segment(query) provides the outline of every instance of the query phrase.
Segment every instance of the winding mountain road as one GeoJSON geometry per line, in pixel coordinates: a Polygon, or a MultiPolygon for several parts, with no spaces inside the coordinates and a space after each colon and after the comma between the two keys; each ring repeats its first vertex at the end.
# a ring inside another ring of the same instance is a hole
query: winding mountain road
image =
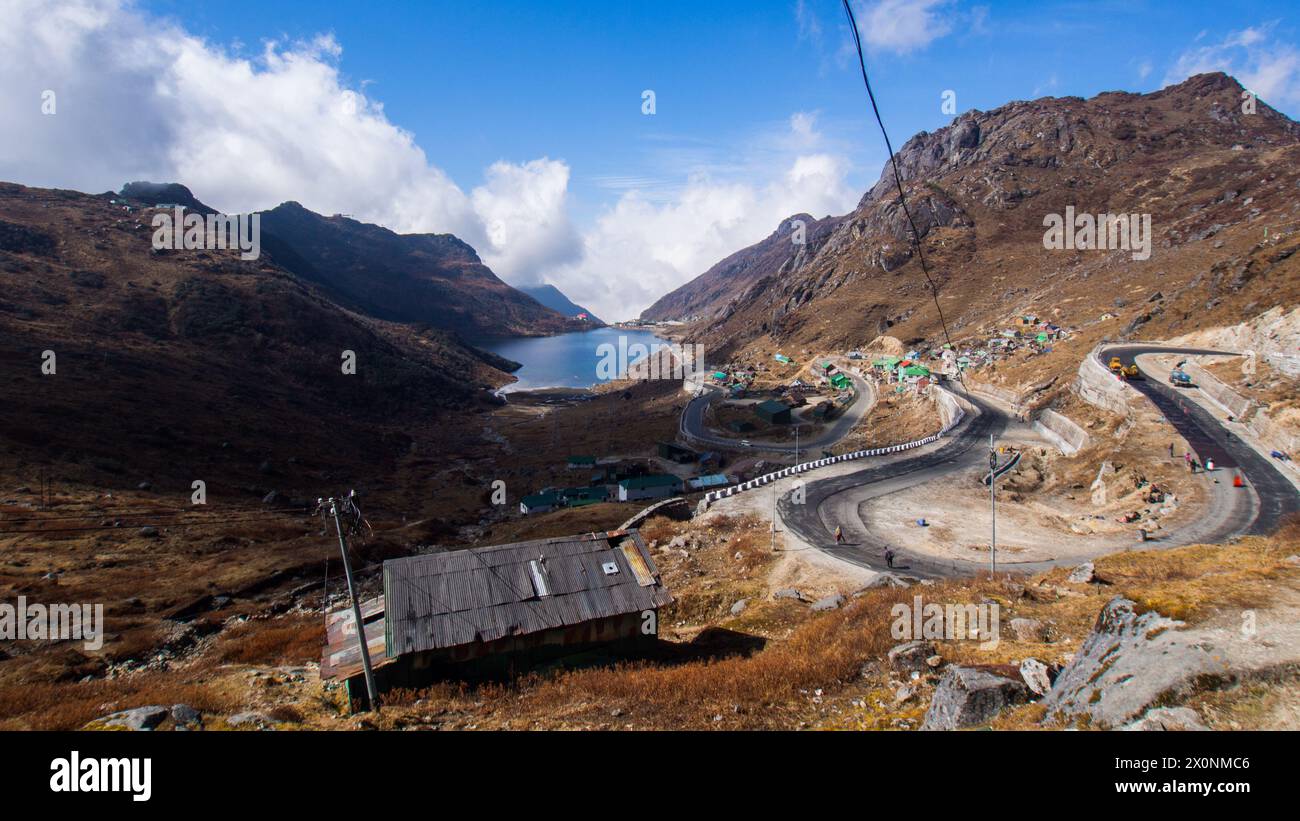
{"type": "MultiPolygon", "coordinates": [[[[924,450],[913,457],[805,484],[803,504],[794,504],[789,493],[778,499],[778,515],[788,529],[823,552],[856,565],[879,571],[889,570],[882,555],[888,545],[859,514],[863,503],[931,481],[941,494],[944,480],[957,481],[957,476],[985,464],[987,437],[1002,435],[1010,420],[1005,413],[989,402],[969,394],[964,397],[979,411],[968,415],[940,446],[924,450]],[[841,527],[847,544],[836,544],[832,534],[836,527],[841,527]]],[[[1221,542],[1238,535],[1271,533],[1286,515],[1300,510],[1300,495],[1276,468],[1195,404],[1181,399],[1174,389],[1150,378],[1130,383],[1148,398],[1189,442],[1202,460],[1212,458],[1225,481],[1209,484],[1210,501],[1202,516],[1176,534],[1153,541],[1152,547],[1171,547],[1188,544],[1221,542]],[[1227,479],[1238,469],[1246,476],[1248,488],[1233,488],[1227,479]]],[[[983,562],[937,560],[894,545],[896,569],[924,579],[968,575],[986,568],[983,562]]],[[[1099,351],[1103,366],[1112,355],[1127,359],[1149,354],[1217,354],[1222,352],[1147,345],[1115,345],[1099,351]]],[[[1018,572],[1037,572],[1072,560],[1009,563],[1005,566],[1018,572]]]]}
{"type": "MultiPolygon", "coordinates": [[[[1180,392],[1197,388],[1176,388],[1155,377],[1138,361],[1139,368],[1147,378],[1130,382],[1131,386],[1147,397],[1188,442],[1203,464],[1209,458],[1229,476],[1240,469],[1257,498],[1257,508],[1248,519],[1224,523],[1219,541],[1243,534],[1260,535],[1273,532],[1287,516],[1300,512],[1300,492],[1270,461],[1226,428],[1195,402],[1184,399],[1180,392]]],[[[1098,353],[1105,363],[1113,355],[1126,360],[1155,354],[1198,355],[1225,355],[1224,351],[1178,348],[1140,344],[1108,346],[1098,353]]]]}

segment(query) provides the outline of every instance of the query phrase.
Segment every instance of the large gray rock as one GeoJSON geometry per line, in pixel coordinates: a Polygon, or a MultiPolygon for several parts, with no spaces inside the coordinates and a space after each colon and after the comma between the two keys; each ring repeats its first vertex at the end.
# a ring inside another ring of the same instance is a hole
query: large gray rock
{"type": "Polygon", "coordinates": [[[97,719],[95,723],[100,723],[107,727],[122,727],[135,731],[147,731],[152,730],[164,721],[170,712],[167,707],[152,705],[125,710],[97,719]]]}
{"type": "Polygon", "coordinates": [[[1036,659],[1030,658],[1022,661],[1019,668],[1021,676],[1024,682],[1035,695],[1042,696],[1050,691],[1052,684],[1052,678],[1051,669],[1044,663],[1036,659]]]}
{"type": "Polygon", "coordinates": [[[812,611],[826,611],[838,609],[845,602],[844,595],[836,594],[821,599],[813,603],[811,607],[812,611]]]}
{"type": "Polygon", "coordinates": [[[737,616],[743,613],[747,607],[747,599],[742,598],[734,603],[730,609],[730,615],[737,616]]]}
{"type": "Polygon", "coordinates": [[[191,706],[184,704],[174,704],[170,711],[174,722],[178,725],[196,725],[201,723],[201,713],[191,706]]]}
{"type": "Polygon", "coordinates": [[[889,588],[904,588],[909,587],[921,581],[914,577],[888,572],[881,572],[861,589],[864,590],[884,587],[889,588]]]}
{"type": "Polygon", "coordinates": [[[1085,584],[1092,582],[1095,577],[1095,570],[1093,562],[1087,562],[1074,568],[1067,578],[1068,583],[1085,584]]]}
{"type": "Polygon", "coordinates": [[[779,600],[783,599],[804,600],[804,594],[795,588],[786,588],[775,591],[772,598],[779,600]]]}
{"type": "Polygon", "coordinates": [[[927,669],[927,659],[935,655],[935,647],[932,642],[916,640],[893,647],[887,654],[889,666],[896,671],[903,672],[923,671],[927,669]]]}
{"type": "Polygon", "coordinates": [[[948,670],[940,681],[920,729],[925,730],[951,730],[988,723],[1008,706],[1028,702],[1030,691],[1023,682],[980,669],[953,665],[948,670]]]}
{"type": "Polygon", "coordinates": [[[1048,638],[1048,630],[1045,624],[1037,619],[1014,618],[1009,623],[1010,630],[1018,641],[1027,642],[1045,642],[1048,638]]]}
{"type": "Polygon", "coordinates": [[[1049,718],[1068,719],[1087,718],[1093,726],[1104,728],[1119,727],[1132,720],[1160,697],[1190,689],[1198,675],[1223,671],[1223,661],[1215,659],[1204,644],[1191,642],[1175,628],[1183,625],[1154,611],[1138,614],[1133,601],[1117,596],[1104,606],[1093,629],[1071,661],[1058,675],[1044,703],[1049,718]]]}
{"type": "Polygon", "coordinates": [[[252,725],[259,728],[271,722],[264,714],[252,711],[235,714],[230,716],[225,720],[229,726],[236,727],[248,725],[252,725]]]}
{"type": "Polygon", "coordinates": [[[1166,708],[1151,709],[1140,719],[1122,728],[1127,731],[1209,731],[1208,727],[1203,724],[1195,711],[1186,707],[1166,708]]]}

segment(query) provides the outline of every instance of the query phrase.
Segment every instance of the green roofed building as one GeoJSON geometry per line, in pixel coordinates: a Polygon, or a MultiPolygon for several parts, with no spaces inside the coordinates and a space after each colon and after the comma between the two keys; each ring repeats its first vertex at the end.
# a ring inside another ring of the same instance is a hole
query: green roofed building
{"type": "Polygon", "coordinates": [[[675,495],[681,491],[682,482],[678,477],[669,475],[650,475],[622,480],[618,484],[618,500],[621,502],[668,498],[675,495]]]}
{"type": "Polygon", "coordinates": [[[548,512],[562,505],[563,500],[559,493],[548,492],[524,497],[520,503],[520,512],[524,515],[548,512]]]}
{"type": "Polygon", "coordinates": [[[830,383],[835,389],[842,390],[848,389],[851,385],[850,379],[843,373],[837,373],[831,377],[830,383]]]}
{"type": "Polygon", "coordinates": [[[791,420],[791,412],[789,406],[777,400],[767,400],[755,406],[755,412],[759,418],[771,424],[789,424],[791,420]]]}
{"type": "Polygon", "coordinates": [[[595,467],[596,463],[596,458],[592,456],[579,456],[568,456],[567,467],[570,469],[590,469],[595,467]]]}

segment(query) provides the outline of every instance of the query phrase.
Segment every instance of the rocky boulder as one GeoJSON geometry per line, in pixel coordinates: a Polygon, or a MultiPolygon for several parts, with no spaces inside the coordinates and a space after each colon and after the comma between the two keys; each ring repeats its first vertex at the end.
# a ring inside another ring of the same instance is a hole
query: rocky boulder
{"type": "Polygon", "coordinates": [[[921,730],[951,730],[987,723],[1009,706],[1028,702],[1030,690],[1022,681],[977,668],[953,666],[943,675],[921,726],[921,730]]]}
{"type": "Polygon", "coordinates": [[[1141,719],[1121,728],[1127,731],[1209,731],[1208,727],[1203,724],[1195,711],[1186,707],[1164,708],[1150,709],[1141,719]]]}
{"type": "Polygon", "coordinates": [[[811,607],[812,611],[826,611],[838,609],[845,601],[844,596],[837,594],[820,599],[813,603],[811,607]]]}
{"type": "Polygon", "coordinates": [[[106,727],[121,728],[136,731],[146,731],[153,730],[169,716],[170,710],[166,707],[153,705],[135,708],[122,711],[105,716],[91,723],[106,727]]]}
{"type": "Polygon", "coordinates": [[[183,704],[175,704],[171,709],[170,713],[174,723],[178,726],[193,726],[201,724],[202,719],[199,711],[189,705],[183,704]]]}
{"type": "Polygon", "coordinates": [[[1049,637],[1047,627],[1040,620],[1023,618],[1013,618],[1009,624],[1010,630],[1018,641],[1027,642],[1046,642],[1049,637]]]}
{"type": "Polygon", "coordinates": [[[887,657],[890,668],[898,672],[909,673],[915,671],[923,671],[927,669],[927,659],[936,655],[934,643],[926,641],[916,640],[895,646],[888,652],[887,657]]]}
{"type": "Polygon", "coordinates": [[[1215,671],[1222,672],[1223,661],[1215,660],[1208,646],[1191,641],[1177,630],[1182,624],[1153,611],[1139,614],[1133,601],[1117,596],[1104,606],[1092,631],[1067,666],[1061,671],[1044,701],[1049,718],[1067,719],[1086,718],[1094,726],[1105,728],[1119,727],[1132,720],[1157,699],[1189,688],[1198,675],[1215,671]]]}
{"type": "Polygon", "coordinates": [[[1067,578],[1068,583],[1083,584],[1091,583],[1095,577],[1095,571],[1093,562],[1087,562],[1074,568],[1067,578]]]}
{"type": "Polygon", "coordinates": [[[884,587],[901,588],[909,587],[921,581],[914,577],[888,572],[881,572],[861,589],[864,590],[884,587]]]}
{"type": "Polygon", "coordinates": [[[1022,661],[1019,668],[1021,678],[1033,693],[1038,696],[1044,696],[1050,691],[1054,677],[1053,670],[1037,659],[1030,658],[1022,661]]]}

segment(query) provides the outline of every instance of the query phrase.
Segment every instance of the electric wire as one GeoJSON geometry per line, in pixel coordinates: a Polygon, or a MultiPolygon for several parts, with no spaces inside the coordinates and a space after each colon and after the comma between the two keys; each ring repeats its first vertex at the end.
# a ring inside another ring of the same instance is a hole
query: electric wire
{"type": "MultiPolygon", "coordinates": [[[[939,300],[937,283],[933,279],[926,261],[920,239],[920,235],[908,204],[896,157],[868,77],[858,26],[849,0],[842,0],[843,7],[848,17],[856,49],[862,77],[868,94],[873,112],[882,134],[889,154],[890,163],[903,210],[911,229],[911,237],[924,275],[930,287],[932,298],[938,314],[945,340],[956,355],[956,349],[952,342],[945,316],[939,300]]],[[[965,390],[964,376],[960,367],[957,372],[959,380],[965,390]]]]}

